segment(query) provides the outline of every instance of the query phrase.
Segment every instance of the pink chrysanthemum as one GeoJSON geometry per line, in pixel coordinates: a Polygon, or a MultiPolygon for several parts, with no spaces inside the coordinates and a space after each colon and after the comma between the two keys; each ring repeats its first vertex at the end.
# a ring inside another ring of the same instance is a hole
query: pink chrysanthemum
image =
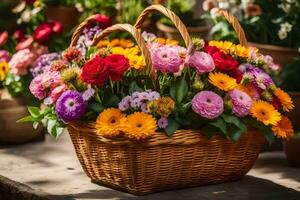
{"type": "Polygon", "coordinates": [[[207,73],[212,71],[215,69],[215,65],[213,60],[211,56],[208,54],[204,52],[195,51],[189,58],[188,61],[188,65],[196,69],[198,73],[202,74],[203,73],[207,73]]]}
{"type": "Polygon", "coordinates": [[[152,57],[152,61],[155,68],[163,73],[175,73],[179,71],[180,67],[181,64],[182,66],[182,60],[180,56],[175,50],[174,48],[167,46],[162,46],[164,47],[160,47],[154,50],[151,56],[152,57]]]}
{"type": "Polygon", "coordinates": [[[14,54],[9,63],[11,68],[11,71],[12,73],[20,76],[25,75],[27,74],[29,66],[34,62],[35,56],[29,49],[23,49],[14,54]]]}
{"type": "Polygon", "coordinates": [[[224,104],[223,100],[220,96],[213,92],[209,91],[202,91],[195,95],[193,99],[192,100],[192,108],[194,112],[195,112],[201,116],[208,119],[214,119],[218,117],[223,113],[224,109],[224,104]]]}
{"type": "Polygon", "coordinates": [[[252,104],[253,101],[249,95],[244,92],[234,89],[236,90],[232,90],[229,94],[232,100],[232,107],[233,105],[232,111],[236,116],[240,117],[244,117],[248,115],[251,108],[252,104]]]}

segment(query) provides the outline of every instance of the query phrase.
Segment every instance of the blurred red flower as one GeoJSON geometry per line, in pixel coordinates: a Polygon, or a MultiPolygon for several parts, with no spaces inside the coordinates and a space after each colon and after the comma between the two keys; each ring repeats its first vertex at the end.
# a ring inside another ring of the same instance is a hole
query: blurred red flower
{"type": "Polygon", "coordinates": [[[37,43],[42,44],[43,44],[49,41],[51,38],[53,31],[52,33],[52,28],[51,23],[45,22],[41,24],[40,24],[35,30],[33,34],[34,39],[37,43]]]}

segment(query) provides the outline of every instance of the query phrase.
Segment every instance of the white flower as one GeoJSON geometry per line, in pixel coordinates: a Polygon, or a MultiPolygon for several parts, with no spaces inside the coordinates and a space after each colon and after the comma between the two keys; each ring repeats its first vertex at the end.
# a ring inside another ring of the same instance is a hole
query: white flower
{"type": "Polygon", "coordinates": [[[290,11],[291,7],[291,5],[289,4],[280,4],[279,3],[278,8],[280,8],[286,13],[288,13],[290,11]]]}
{"type": "Polygon", "coordinates": [[[290,32],[292,30],[293,26],[293,25],[288,22],[284,22],[286,23],[280,24],[281,28],[281,30],[285,31],[286,32],[290,32]]]}
{"type": "Polygon", "coordinates": [[[219,8],[227,10],[230,9],[230,3],[228,1],[224,1],[219,3],[219,8]]]}
{"type": "Polygon", "coordinates": [[[296,2],[296,0],[285,0],[289,3],[292,4],[296,2]]]}
{"type": "Polygon", "coordinates": [[[287,32],[280,29],[278,33],[278,37],[282,40],[286,39],[287,37],[287,32]]]}

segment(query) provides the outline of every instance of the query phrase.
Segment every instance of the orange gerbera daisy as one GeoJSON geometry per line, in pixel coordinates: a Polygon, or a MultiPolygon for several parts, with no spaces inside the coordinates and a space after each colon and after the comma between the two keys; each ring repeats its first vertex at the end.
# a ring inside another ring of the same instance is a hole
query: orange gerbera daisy
{"type": "Polygon", "coordinates": [[[272,127],[272,130],[277,137],[280,138],[288,139],[289,138],[294,134],[293,126],[291,122],[286,116],[282,117],[281,121],[278,122],[278,124],[272,127]]]}
{"type": "Polygon", "coordinates": [[[281,115],[272,105],[267,102],[260,100],[253,102],[251,110],[250,109],[251,116],[255,118],[266,125],[277,125],[277,124],[281,119],[281,115]]]}
{"type": "Polygon", "coordinates": [[[294,107],[293,102],[290,96],[285,92],[279,88],[276,88],[274,92],[274,94],[279,100],[280,101],[284,111],[288,112],[292,110],[294,107]]]}
{"type": "Polygon", "coordinates": [[[226,74],[220,73],[210,73],[209,76],[209,82],[216,87],[224,91],[229,91],[235,89],[237,87],[237,83],[235,79],[231,77],[226,74]]]}

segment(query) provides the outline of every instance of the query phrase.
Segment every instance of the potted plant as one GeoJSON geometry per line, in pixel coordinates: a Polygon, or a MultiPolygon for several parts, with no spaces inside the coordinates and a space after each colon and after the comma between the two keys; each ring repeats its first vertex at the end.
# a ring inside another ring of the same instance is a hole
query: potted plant
{"type": "Polygon", "coordinates": [[[295,58],[299,57],[300,37],[300,26],[299,24],[300,18],[299,14],[300,10],[300,5],[299,1],[295,1],[275,0],[271,2],[267,0],[247,1],[223,1],[207,0],[203,3],[206,5],[206,10],[210,12],[214,19],[215,25],[211,33],[213,38],[220,39],[220,38],[236,40],[231,28],[222,19],[213,14],[219,8],[229,10],[232,14],[236,15],[245,31],[247,37],[250,42],[250,45],[257,47],[266,55],[271,55],[275,60],[275,62],[283,66],[294,61],[295,58]]]}
{"type": "MultiPolygon", "coordinates": [[[[114,188],[131,192],[135,194],[144,194],[171,189],[237,180],[244,176],[252,166],[265,142],[264,136],[270,142],[274,137],[289,138],[293,133],[292,125],[286,115],[294,106],[288,94],[276,86],[271,78],[264,70],[270,67],[264,56],[251,47],[242,46],[246,43],[245,36],[239,34],[242,45],[236,45],[227,41],[211,41],[207,44],[201,39],[191,39],[185,26],[173,12],[159,5],[152,5],[143,11],[134,27],[128,24],[117,24],[107,28],[95,37],[92,44],[84,54],[76,48],[81,33],[93,17],[87,19],[76,30],[70,47],[63,54],[63,60],[68,63],[62,68],[53,68],[48,73],[55,73],[65,89],[57,94],[47,109],[29,108],[36,113],[19,121],[43,122],[48,128],[52,135],[57,136],[67,127],[75,148],[79,160],[86,174],[95,182],[114,188]],[[177,41],[158,38],[153,34],[139,32],[142,25],[148,14],[156,10],[160,11],[177,24],[178,30],[183,36],[187,48],[179,45],[177,41]],[[114,38],[104,39],[116,31],[128,31],[136,41],[122,39],[116,34],[114,38]]],[[[32,81],[31,93],[38,97],[41,94],[45,94],[42,99],[50,97],[55,88],[44,88],[37,78],[32,81]]],[[[237,32],[242,33],[240,26],[237,32]]]]}
{"type": "Polygon", "coordinates": [[[29,66],[31,66],[37,57],[46,52],[47,48],[42,46],[36,46],[20,50],[12,54],[6,50],[10,45],[4,44],[0,51],[0,122],[0,127],[1,131],[0,138],[0,143],[11,144],[17,144],[27,142],[38,139],[42,137],[41,130],[42,130],[41,126],[35,125],[36,130],[29,124],[21,124],[15,123],[19,118],[27,114],[26,104],[34,106],[38,105],[38,101],[35,100],[29,91],[28,87],[32,78],[29,72],[29,66]]]}
{"type": "MultiPolygon", "coordinates": [[[[195,15],[193,8],[196,4],[197,2],[194,0],[185,1],[177,0],[168,0],[163,3],[165,4],[167,8],[174,11],[174,13],[180,17],[183,22],[187,27],[188,32],[193,36],[201,37],[202,38],[206,38],[209,31],[209,27],[204,19],[200,17],[195,15]]],[[[181,38],[180,35],[172,22],[167,18],[163,16],[158,20],[156,24],[159,31],[164,34],[165,37],[172,39],[177,39],[177,40],[181,38]]]]}

